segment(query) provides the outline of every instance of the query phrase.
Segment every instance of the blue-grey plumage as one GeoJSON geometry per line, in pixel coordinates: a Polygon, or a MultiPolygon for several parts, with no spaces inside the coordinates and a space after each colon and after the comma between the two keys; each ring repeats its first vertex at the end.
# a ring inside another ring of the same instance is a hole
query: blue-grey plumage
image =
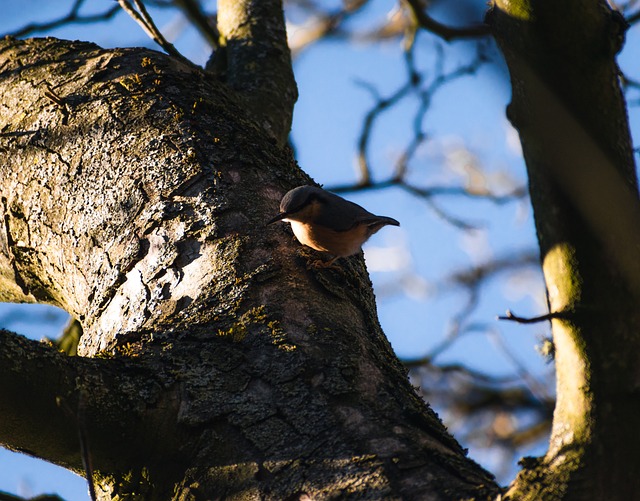
{"type": "Polygon", "coordinates": [[[281,201],[279,214],[270,220],[267,225],[280,220],[289,222],[295,235],[299,242],[316,250],[332,254],[335,258],[348,256],[358,253],[368,238],[384,226],[389,225],[399,226],[399,222],[393,218],[374,215],[362,207],[339,196],[317,187],[309,186],[300,186],[286,193],[281,201]]]}

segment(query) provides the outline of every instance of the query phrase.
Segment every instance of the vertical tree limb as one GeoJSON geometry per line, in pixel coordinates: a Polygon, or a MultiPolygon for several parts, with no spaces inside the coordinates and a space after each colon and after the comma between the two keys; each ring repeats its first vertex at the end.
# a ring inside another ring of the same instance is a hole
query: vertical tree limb
{"type": "Polygon", "coordinates": [[[542,460],[528,462],[508,493],[516,499],[583,499],[586,491],[590,499],[628,499],[640,490],[640,479],[627,477],[626,472],[640,468],[637,452],[640,442],[636,428],[640,405],[637,393],[640,340],[640,317],[637,306],[640,295],[640,269],[638,264],[640,216],[634,161],[623,95],[620,88],[615,58],[624,37],[624,21],[600,0],[559,2],[496,1],[487,18],[504,54],[510,71],[513,93],[507,115],[519,132],[529,177],[529,184],[549,301],[549,310],[561,316],[552,319],[557,375],[557,401],[549,450],[542,460]]]}
{"type": "Polygon", "coordinates": [[[298,96],[296,83],[294,79],[281,0],[219,0],[218,5],[218,27],[221,38],[220,43],[225,59],[223,63],[226,82],[241,95],[260,126],[277,140],[281,146],[286,143],[291,126],[294,105],[298,96]]]}

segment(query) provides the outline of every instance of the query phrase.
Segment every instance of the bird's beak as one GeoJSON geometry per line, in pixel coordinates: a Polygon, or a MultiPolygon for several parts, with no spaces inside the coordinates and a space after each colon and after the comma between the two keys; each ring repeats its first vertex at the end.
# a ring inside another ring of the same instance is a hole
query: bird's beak
{"type": "Polygon", "coordinates": [[[280,213],[268,221],[265,225],[266,226],[281,220],[287,217],[289,215],[285,212],[281,213],[280,213]]]}

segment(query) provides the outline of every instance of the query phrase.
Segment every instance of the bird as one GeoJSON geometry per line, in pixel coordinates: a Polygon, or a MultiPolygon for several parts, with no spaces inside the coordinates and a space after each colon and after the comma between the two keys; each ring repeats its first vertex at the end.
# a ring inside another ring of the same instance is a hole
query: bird
{"type": "Polygon", "coordinates": [[[281,220],[290,223],[294,234],[300,243],[313,249],[334,256],[331,260],[320,266],[329,268],[337,259],[357,254],[369,237],[386,225],[401,226],[398,221],[390,217],[374,215],[362,207],[337,195],[318,187],[305,185],[289,190],[281,199],[279,213],[265,224],[269,225],[281,220]]]}

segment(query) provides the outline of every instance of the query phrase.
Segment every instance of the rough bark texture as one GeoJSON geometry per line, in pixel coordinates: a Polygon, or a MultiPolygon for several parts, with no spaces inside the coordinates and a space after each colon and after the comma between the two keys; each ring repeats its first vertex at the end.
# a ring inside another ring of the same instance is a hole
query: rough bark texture
{"type": "Polygon", "coordinates": [[[298,95],[292,67],[281,0],[218,0],[218,26],[220,34],[220,48],[206,66],[236,91],[239,97],[244,100],[251,109],[253,118],[265,132],[272,135],[281,146],[286,144],[290,130],[293,113],[293,106],[297,99],[298,95]]]}
{"type": "Polygon", "coordinates": [[[160,54],[139,49],[104,51],[94,45],[46,39],[21,41],[7,39],[0,43],[0,179],[2,222],[0,230],[0,297],[6,301],[41,301],[59,305],[81,320],[84,330],[78,357],[71,358],[5,331],[0,333],[0,443],[79,471],[83,469],[76,434],[84,435],[101,499],[293,499],[308,495],[315,499],[489,499],[499,491],[491,476],[473,463],[414,392],[376,321],[375,301],[361,255],[341,261],[339,269],[307,270],[307,262],[317,256],[299,246],[285,227],[263,227],[286,190],[309,181],[292,161],[290,153],[273,143],[227,87],[160,54]]]}
{"type": "Polygon", "coordinates": [[[640,295],[640,218],[636,175],[623,95],[619,83],[615,56],[623,41],[625,22],[601,0],[557,2],[547,0],[534,2],[518,1],[496,1],[488,19],[508,62],[514,94],[507,113],[520,134],[529,177],[530,189],[551,312],[558,316],[552,321],[557,371],[557,401],[549,450],[544,458],[525,461],[523,470],[507,494],[514,499],[633,499],[640,490],[640,477],[628,473],[640,470],[640,436],[637,432],[637,420],[640,413],[640,311],[637,306],[640,295]]]}

